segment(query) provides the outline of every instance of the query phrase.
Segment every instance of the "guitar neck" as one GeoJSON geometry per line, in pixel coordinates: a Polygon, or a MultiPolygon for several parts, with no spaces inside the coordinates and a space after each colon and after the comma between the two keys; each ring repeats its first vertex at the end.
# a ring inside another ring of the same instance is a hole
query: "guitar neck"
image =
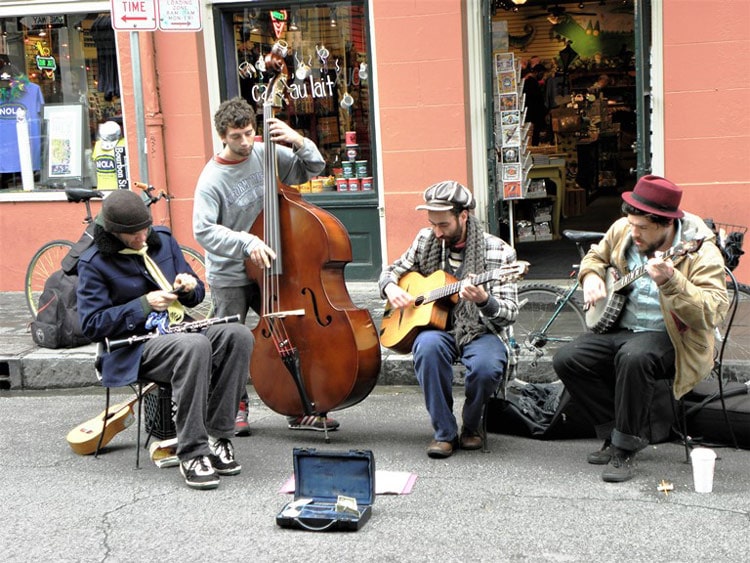
{"type": "MultiPolygon", "coordinates": [[[[463,281],[458,281],[451,284],[432,290],[425,294],[417,301],[421,304],[432,302],[445,298],[460,292],[463,281]]],[[[496,278],[500,278],[510,270],[503,268],[498,268],[475,276],[472,280],[472,284],[476,286],[483,285],[496,278]]],[[[515,271],[514,267],[511,271],[515,271]]]]}

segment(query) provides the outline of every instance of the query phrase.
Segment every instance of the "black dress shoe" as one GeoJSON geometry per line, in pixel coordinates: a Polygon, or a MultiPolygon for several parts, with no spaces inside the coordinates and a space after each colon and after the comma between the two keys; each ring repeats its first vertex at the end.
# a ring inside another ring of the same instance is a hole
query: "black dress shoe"
{"type": "Polygon", "coordinates": [[[600,465],[607,465],[610,461],[612,457],[612,448],[610,440],[605,440],[600,450],[592,452],[587,455],[587,461],[589,464],[600,465]]]}
{"type": "Polygon", "coordinates": [[[635,473],[635,452],[622,450],[613,447],[612,459],[607,467],[602,474],[602,480],[606,482],[624,482],[632,479],[635,473]]]}
{"type": "Polygon", "coordinates": [[[427,448],[427,455],[431,458],[449,458],[453,453],[454,449],[458,447],[458,441],[455,437],[452,441],[441,441],[433,440],[427,448]]]}

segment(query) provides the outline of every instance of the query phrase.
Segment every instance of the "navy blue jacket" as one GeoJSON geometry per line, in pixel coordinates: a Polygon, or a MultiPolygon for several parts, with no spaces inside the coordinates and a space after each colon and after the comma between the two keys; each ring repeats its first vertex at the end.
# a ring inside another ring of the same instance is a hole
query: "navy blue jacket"
{"type": "MultiPolygon", "coordinates": [[[[83,333],[93,341],[113,340],[147,333],[145,322],[151,310],[145,297],[147,293],[161,288],[147,271],[142,257],[117,253],[125,246],[117,238],[97,226],[95,233],[95,244],[83,253],[78,264],[78,279],[77,294],[78,310],[83,333]]],[[[178,273],[186,273],[195,277],[198,283],[194,291],[180,297],[179,302],[188,307],[194,307],[205,298],[205,286],[185,260],[177,242],[167,227],[152,227],[147,240],[149,256],[156,262],[166,278],[172,283],[178,273]]],[[[143,347],[143,342],[103,354],[101,367],[102,383],[108,387],[124,386],[137,380],[143,347]]]]}

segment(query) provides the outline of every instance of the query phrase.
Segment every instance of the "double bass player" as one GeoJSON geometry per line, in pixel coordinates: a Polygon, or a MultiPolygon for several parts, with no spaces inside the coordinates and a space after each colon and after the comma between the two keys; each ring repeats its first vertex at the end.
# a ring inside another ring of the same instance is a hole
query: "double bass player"
{"type": "MultiPolygon", "coordinates": [[[[264,158],[268,141],[276,144],[279,181],[289,185],[305,183],[325,169],[325,161],[314,143],[297,132],[284,122],[273,117],[265,125],[265,142],[256,142],[257,128],[255,111],[245,99],[236,97],[222,103],[214,115],[214,127],[223,143],[223,149],[206,164],[196,185],[193,218],[194,239],[206,250],[206,275],[217,316],[240,315],[243,325],[251,308],[258,313],[260,309],[260,293],[258,284],[247,276],[245,266],[247,258],[260,268],[268,268],[277,256],[264,240],[248,232],[264,208],[264,158]]],[[[332,417],[324,421],[321,416],[288,416],[288,424],[290,429],[324,430],[324,422],[328,430],[335,430],[339,424],[332,417]]],[[[235,435],[249,435],[248,412],[248,397],[246,392],[239,403],[235,424],[235,435]]]]}

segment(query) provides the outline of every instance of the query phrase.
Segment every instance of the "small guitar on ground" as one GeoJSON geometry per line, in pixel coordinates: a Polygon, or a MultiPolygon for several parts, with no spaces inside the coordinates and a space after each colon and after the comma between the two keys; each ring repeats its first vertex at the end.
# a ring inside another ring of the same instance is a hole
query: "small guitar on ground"
{"type": "Polygon", "coordinates": [[[410,353],[414,340],[419,332],[427,328],[445,330],[451,308],[458,302],[458,294],[465,283],[470,283],[477,286],[496,280],[506,283],[520,279],[528,270],[529,262],[519,261],[515,265],[495,269],[462,281],[443,271],[437,271],[426,277],[416,272],[408,272],[399,281],[399,286],[412,295],[417,295],[413,304],[408,307],[394,309],[387,302],[381,324],[380,337],[381,345],[400,353],[410,353]]]}
{"type": "MultiPolygon", "coordinates": [[[[108,412],[106,409],[99,415],[77,426],[68,433],[66,439],[72,450],[79,455],[89,455],[95,452],[103,431],[104,435],[100,447],[107,445],[114,436],[132,424],[134,420],[133,406],[139,400],[136,394],[132,399],[109,407],[108,412]],[[107,422],[105,427],[104,423],[105,417],[107,422]]],[[[151,383],[143,388],[142,394],[144,395],[157,389],[157,384],[151,383]]]]}
{"type": "MultiPolygon", "coordinates": [[[[600,334],[608,332],[614,327],[623,310],[627,297],[626,288],[636,280],[646,274],[646,266],[644,265],[621,277],[615,268],[608,268],[605,281],[608,297],[596,302],[586,310],[586,325],[592,332],[600,334]]],[[[701,246],[704,239],[700,238],[680,243],[663,254],[664,259],[674,259],[675,265],[687,255],[697,251],[701,246]]]]}

